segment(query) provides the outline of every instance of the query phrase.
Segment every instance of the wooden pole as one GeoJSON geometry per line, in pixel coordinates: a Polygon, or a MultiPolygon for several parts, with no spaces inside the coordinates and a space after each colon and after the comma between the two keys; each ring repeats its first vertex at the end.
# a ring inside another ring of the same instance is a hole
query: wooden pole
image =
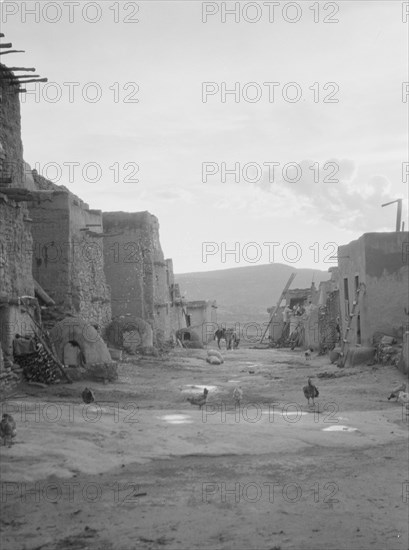
{"type": "Polygon", "coordinates": [[[42,78],[40,79],[34,79],[24,80],[18,81],[18,84],[23,84],[35,82],[48,82],[48,78],[42,78]]]}
{"type": "Polygon", "coordinates": [[[401,231],[401,226],[402,208],[402,199],[398,199],[397,202],[398,203],[397,210],[396,229],[397,233],[401,231]]]}
{"type": "Polygon", "coordinates": [[[22,71],[35,72],[36,70],[35,68],[31,68],[17,67],[8,67],[6,68],[10,71],[22,71]]]}
{"type": "Polygon", "coordinates": [[[13,53],[25,53],[25,51],[23,50],[11,50],[4,52],[0,52],[0,56],[3,55],[5,55],[13,53]]]}
{"type": "Polygon", "coordinates": [[[12,47],[12,43],[8,43],[2,44],[0,42],[0,48],[10,48],[12,47]]]}
{"type": "Polygon", "coordinates": [[[14,80],[18,81],[18,79],[31,78],[37,78],[41,76],[39,75],[13,75],[9,76],[5,76],[5,77],[0,76],[0,80],[14,80]]]}

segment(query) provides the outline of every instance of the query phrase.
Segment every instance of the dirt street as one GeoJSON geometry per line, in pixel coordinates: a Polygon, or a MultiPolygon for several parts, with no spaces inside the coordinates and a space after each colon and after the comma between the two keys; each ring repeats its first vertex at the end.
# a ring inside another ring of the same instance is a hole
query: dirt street
{"type": "Polygon", "coordinates": [[[408,550],[408,416],[400,403],[386,400],[392,387],[406,379],[394,366],[359,367],[339,369],[314,353],[308,362],[301,351],[241,349],[225,352],[225,363],[219,367],[205,362],[206,350],[176,350],[158,359],[134,358],[120,364],[118,381],[112,385],[88,384],[95,391],[96,403],[85,406],[80,397],[86,383],[63,384],[42,388],[24,385],[3,406],[17,421],[17,436],[12,447],[1,446],[1,550],[51,550],[212,549],[379,550],[408,550]],[[308,404],[302,390],[309,375],[320,391],[314,407],[308,404]],[[201,410],[187,401],[187,397],[200,394],[206,386],[209,391],[207,405],[201,410]],[[244,397],[239,407],[235,407],[232,395],[235,386],[241,386],[244,397]]]}

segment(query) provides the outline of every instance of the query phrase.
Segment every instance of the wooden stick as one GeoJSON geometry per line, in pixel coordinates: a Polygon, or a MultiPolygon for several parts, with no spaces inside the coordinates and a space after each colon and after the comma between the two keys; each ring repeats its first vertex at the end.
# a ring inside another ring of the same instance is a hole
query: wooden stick
{"type": "Polygon", "coordinates": [[[30,77],[37,78],[41,76],[39,75],[13,75],[9,76],[3,76],[5,77],[0,76],[0,80],[16,80],[26,78],[32,78],[30,77]]]}
{"type": "Polygon", "coordinates": [[[10,48],[12,47],[12,43],[7,43],[3,44],[0,44],[0,48],[10,48]]]}
{"type": "Polygon", "coordinates": [[[25,53],[25,51],[23,50],[11,50],[4,52],[0,52],[0,56],[3,55],[9,54],[12,53],[25,53]]]}
{"type": "Polygon", "coordinates": [[[35,68],[13,67],[8,67],[6,68],[10,71],[22,71],[35,72],[36,70],[35,68]]]}
{"type": "Polygon", "coordinates": [[[35,82],[48,82],[48,78],[43,78],[39,79],[33,79],[18,81],[19,84],[23,84],[35,82]]]}

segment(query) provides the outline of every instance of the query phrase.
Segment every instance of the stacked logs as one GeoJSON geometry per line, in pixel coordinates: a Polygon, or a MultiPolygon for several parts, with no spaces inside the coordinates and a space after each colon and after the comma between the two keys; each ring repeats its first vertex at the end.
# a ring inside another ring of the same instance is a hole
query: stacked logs
{"type": "Polygon", "coordinates": [[[36,351],[28,354],[17,356],[15,360],[23,370],[23,375],[28,381],[44,383],[45,384],[51,384],[60,380],[60,373],[59,366],[50,353],[46,350],[41,342],[36,337],[36,351]]]}

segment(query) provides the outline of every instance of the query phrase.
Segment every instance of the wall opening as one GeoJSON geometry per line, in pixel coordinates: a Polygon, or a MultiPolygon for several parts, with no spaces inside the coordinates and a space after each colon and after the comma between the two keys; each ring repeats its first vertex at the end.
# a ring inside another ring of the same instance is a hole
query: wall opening
{"type": "Polygon", "coordinates": [[[65,344],[63,350],[63,363],[70,367],[80,367],[85,366],[86,362],[84,355],[79,344],[75,340],[71,340],[65,344]]]}

